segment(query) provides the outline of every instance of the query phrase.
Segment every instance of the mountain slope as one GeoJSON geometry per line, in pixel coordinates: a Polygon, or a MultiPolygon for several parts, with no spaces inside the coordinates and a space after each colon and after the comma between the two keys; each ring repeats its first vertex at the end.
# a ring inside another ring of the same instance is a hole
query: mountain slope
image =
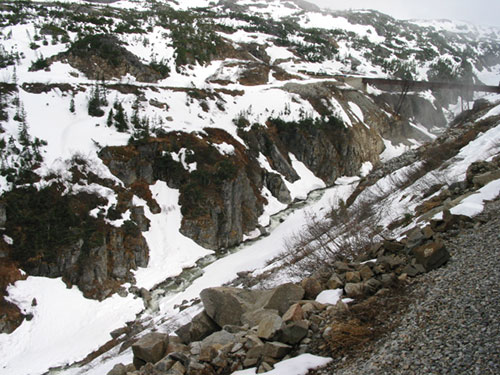
{"type": "MultiPolygon", "coordinates": [[[[0,147],[0,186],[1,252],[11,275],[1,288],[23,277],[18,268],[30,275],[18,294],[10,287],[8,300],[21,306],[22,314],[35,316],[19,328],[19,353],[29,349],[36,358],[37,348],[25,348],[27,337],[41,335],[30,329],[45,321],[37,306],[29,305],[44,289],[28,287],[37,280],[61,295],[80,292],[60,289],[62,285],[77,286],[85,296],[103,301],[82,312],[82,319],[102,309],[104,318],[89,325],[89,332],[100,331],[118,305],[124,304],[124,314],[115,323],[117,328],[141,309],[134,294],[146,299],[148,292],[188,268],[224,255],[242,242],[266,234],[272,216],[317,188],[332,186],[343,176],[356,176],[409,149],[435,138],[460,110],[459,96],[470,105],[474,100],[469,93],[411,92],[398,114],[394,106],[400,95],[370,87],[365,91],[350,86],[348,76],[394,77],[496,83],[500,55],[498,30],[457,24],[398,21],[379,13],[365,11],[325,13],[300,1],[207,1],[188,2],[160,1],[50,2],[3,2],[0,6],[1,44],[0,51],[0,147]],[[50,281],[32,276],[56,278],[50,281]]],[[[282,236],[289,236],[306,222],[302,210],[287,228],[285,224],[242,255],[238,267],[230,262],[226,270],[215,261],[218,276],[212,283],[228,282],[241,270],[259,267],[282,250],[282,236]]],[[[60,350],[29,372],[40,373],[53,366],[79,360],[106,341],[107,331],[71,351],[60,350]]],[[[160,304],[162,313],[172,314],[182,299],[197,297],[196,288],[160,304]]],[[[399,206],[379,224],[386,225],[404,213],[399,206]]],[[[338,194],[346,201],[354,186],[344,185],[338,194]]],[[[13,371],[15,359],[6,359],[4,365],[13,371]]],[[[490,109],[497,97],[491,95],[485,106],[490,109]]],[[[467,159],[460,168],[461,177],[471,160],[467,159]]],[[[451,179],[452,172],[434,178],[451,179]]],[[[496,108],[484,116],[494,119],[496,108]]],[[[56,302],[36,300],[46,306],[56,302]]],[[[11,319],[19,325],[19,314],[11,319]]]]}

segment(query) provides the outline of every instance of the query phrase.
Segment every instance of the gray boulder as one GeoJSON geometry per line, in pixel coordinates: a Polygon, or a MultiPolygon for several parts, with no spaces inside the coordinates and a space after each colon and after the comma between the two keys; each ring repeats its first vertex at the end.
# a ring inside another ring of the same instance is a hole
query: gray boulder
{"type": "Polygon", "coordinates": [[[287,323],[283,326],[281,330],[280,341],[292,345],[294,345],[298,343],[307,336],[309,327],[309,323],[305,320],[296,321],[287,323]]]}
{"type": "Polygon", "coordinates": [[[270,309],[261,309],[263,308],[256,310],[247,312],[242,315],[241,320],[243,324],[247,324],[250,327],[254,327],[258,325],[264,319],[270,316],[279,316],[279,314],[278,310],[270,309]]]}
{"type": "Polygon", "coordinates": [[[296,285],[292,283],[286,283],[288,284],[283,284],[272,290],[271,290],[267,301],[263,307],[266,309],[277,309],[282,316],[293,303],[300,301],[304,296],[304,289],[300,286],[296,285]]]}
{"type": "Polygon", "coordinates": [[[204,310],[193,318],[192,321],[181,327],[176,330],[175,332],[179,337],[183,343],[188,344],[194,341],[201,341],[206,337],[220,329],[220,327],[207,315],[204,310]]]}
{"type": "Polygon", "coordinates": [[[136,363],[135,358],[139,359],[138,364],[142,361],[146,363],[156,363],[164,356],[166,348],[168,344],[168,335],[161,333],[153,332],[146,335],[140,338],[137,342],[132,345],[132,349],[134,356],[134,363],[136,363]]]}
{"type": "Polygon", "coordinates": [[[202,340],[202,347],[220,345],[221,347],[230,344],[235,343],[237,340],[236,336],[233,334],[223,330],[220,331],[216,332],[215,332],[209,336],[202,340]]]}
{"type": "Polygon", "coordinates": [[[263,319],[259,324],[257,332],[257,336],[264,339],[269,340],[275,338],[283,325],[283,319],[277,315],[270,315],[263,319]]]}
{"type": "Polygon", "coordinates": [[[259,299],[263,296],[263,291],[251,291],[237,288],[225,287],[205,288],[200,294],[201,300],[205,308],[206,314],[221,327],[228,325],[241,325],[241,317],[245,312],[255,310],[259,307],[259,299]]]}

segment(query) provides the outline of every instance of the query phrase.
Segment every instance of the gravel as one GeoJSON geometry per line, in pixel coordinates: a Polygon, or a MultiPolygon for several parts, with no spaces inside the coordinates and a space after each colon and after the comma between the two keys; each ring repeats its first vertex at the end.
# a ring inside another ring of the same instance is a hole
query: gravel
{"type": "Polygon", "coordinates": [[[479,220],[474,229],[466,229],[446,234],[445,241],[452,257],[444,267],[416,278],[408,286],[410,306],[403,315],[397,328],[369,347],[354,360],[336,358],[332,364],[320,370],[315,371],[316,374],[335,374],[339,375],[366,374],[482,374],[500,374],[500,219],[497,214],[500,210],[500,200],[488,204],[484,212],[475,219],[479,220]]]}

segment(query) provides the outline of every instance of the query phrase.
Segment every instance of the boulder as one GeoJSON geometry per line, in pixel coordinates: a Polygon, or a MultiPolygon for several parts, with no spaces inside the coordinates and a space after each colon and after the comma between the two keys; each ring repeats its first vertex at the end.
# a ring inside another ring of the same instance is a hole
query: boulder
{"type": "Polygon", "coordinates": [[[244,312],[258,309],[256,305],[263,292],[261,291],[253,291],[236,288],[226,287],[217,287],[215,288],[208,288],[201,291],[200,297],[208,316],[221,327],[225,325],[241,325],[241,318],[244,312]]]}
{"type": "Polygon", "coordinates": [[[272,315],[279,316],[279,314],[278,310],[272,309],[261,309],[263,308],[256,310],[247,312],[243,314],[241,318],[241,323],[246,324],[250,327],[254,327],[256,326],[265,318],[272,315]]]}
{"type": "Polygon", "coordinates": [[[489,171],[485,173],[478,175],[474,176],[472,180],[473,183],[476,188],[480,188],[484,186],[490,182],[494,180],[500,179],[500,170],[496,170],[492,171],[489,171]]]}
{"type": "Polygon", "coordinates": [[[193,318],[192,321],[181,327],[175,331],[183,343],[187,344],[194,341],[200,341],[211,334],[219,330],[219,326],[207,315],[204,310],[193,318]]]}
{"type": "Polygon", "coordinates": [[[235,335],[223,330],[214,333],[202,340],[202,348],[206,346],[213,346],[217,345],[221,347],[228,345],[237,341],[237,339],[235,335]]]}
{"type": "Polygon", "coordinates": [[[126,375],[127,371],[127,370],[126,366],[120,363],[118,364],[117,364],[106,374],[109,375],[126,375]]]}
{"type": "Polygon", "coordinates": [[[423,266],[427,272],[431,270],[435,269],[446,263],[449,259],[450,255],[444,245],[441,241],[435,241],[419,247],[412,249],[411,252],[415,257],[417,262],[423,266]]]}
{"type": "Polygon", "coordinates": [[[301,321],[289,322],[282,327],[280,337],[280,341],[292,345],[294,345],[298,343],[307,336],[309,327],[309,323],[305,320],[299,320],[301,321]]]}
{"type": "Polygon", "coordinates": [[[257,336],[264,339],[268,340],[272,339],[277,335],[283,324],[283,321],[281,317],[275,315],[271,315],[263,319],[259,324],[257,332],[257,336]]]}
{"type": "Polygon", "coordinates": [[[281,359],[286,355],[289,353],[292,348],[292,347],[286,344],[279,342],[275,341],[273,342],[269,342],[265,343],[263,351],[263,356],[268,357],[270,357],[276,359],[281,359]]]}
{"type": "Polygon", "coordinates": [[[311,300],[315,299],[318,294],[323,290],[322,286],[320,282],[317,278],[313,277],[309,277],[302,280],[301,285],[304,290],[304,295],[306,299],[311,299],[311,300]]]}
{"type": "Polygon", "coordinates": [[[347,283],[344,288],[346,295],[351,298],[354,297],[358,297],[364,294],[364,287],[363,283],[347,283]]]}
{"type": "Polygon", "coordinates": [[[364,283],[364,291],[369,294],[374,294],[382,287],[382,283],[376,279],[375,278],[371,278],[364,283]]]}
{"type": "Polygon", "coordinates": [[[267,301],[263,307],[266,309],[274,309],[278,310],[280,314],[284,314],[292,304],[300,300],[304,297],[304,289],[300,286],[296,285],[292,283],[286,283],[288,284],[283,284],[274,289],[270,291],[267,301]]]}
{"type": "Polygon", "coordinates": [[[147,334],[139,339],[137,342],[132,345],[132,349],[134,357],[146,363],[156,363],[164,356],[166,348],[168,344],[168,335],[166,334],[156,332],[152,332],[147,334]]]}
{"type": "Polygon", "coordinates": [[[336,289],[343,288],[344,284],[342,280],[340,278],[336,273],[334,273],[327,282],[326,285],[328,289],[332,289],[332,290],[336,289]]]}
{"type": "Polygon", "coordinates": [[[371,279],[374,275],[373,271],[371,269],[368,265],[363,265],[360,269],[359,273],[362,280],[365,281],[371,279]]]}
{"type": "Polygon", "coordinates": [[[346,272],[345,276],[346,282],[347,283],[357,283],[361,281],[361,279],[360,272],[356,271],[351,271],[353,272],[346,272]]]}
{"type": "Polygon", "coordinates": [[[304,318],[304,314],[302,308],[299,304],[294,304],[283,314],[282,319],[284,322],[291,321],[298,321],[303,319],[304,318]]]}

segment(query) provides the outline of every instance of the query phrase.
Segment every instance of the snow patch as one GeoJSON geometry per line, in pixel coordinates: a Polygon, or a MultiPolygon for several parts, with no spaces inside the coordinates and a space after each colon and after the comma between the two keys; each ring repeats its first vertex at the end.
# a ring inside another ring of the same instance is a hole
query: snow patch
{"type": "Polygon", "coordinates": [[[325,290],[320,293],[316,298],[316,302],[322,303],[323,304],[327,304],[334,305],[340,300],[343,293],[343,289],[339,288],[341,289],[329,290],[325,290]]]}
{"type": "MultiPolygon", "coordinates": [[[[309,370],[324,366],[333,360],[330,358],[321,357],[306,353],[290,359],[282,361],[276,364],[273,370],[261,374],[264,375],[303,375],[307,374],[309,370]]],[[[234,372],[231,375],[256,375],[257,368],[251,368],[234,372]]]]}
{"type": "Polygon", "coordinates": [[[0,367],[3,373],[11,375],[35,375],[44,373],[51,367],[64,365],[82,359],[111,339],[110,332],[121,327],[128,321],[135,319],[136,314],[143,309],[142,299],[135,298],[130,294],[126,297],[121,297],[116,294],[102,302],[86,299],[76,286],[69,290],[61,278],[53,279],[29,276],[26,280],[18,281],[12,286],[8,287],[8,300],[18,306],[24,314],[32,314],[33,318],[29,321],[25,320],[12,334],[0,334],[0,367]]]}

